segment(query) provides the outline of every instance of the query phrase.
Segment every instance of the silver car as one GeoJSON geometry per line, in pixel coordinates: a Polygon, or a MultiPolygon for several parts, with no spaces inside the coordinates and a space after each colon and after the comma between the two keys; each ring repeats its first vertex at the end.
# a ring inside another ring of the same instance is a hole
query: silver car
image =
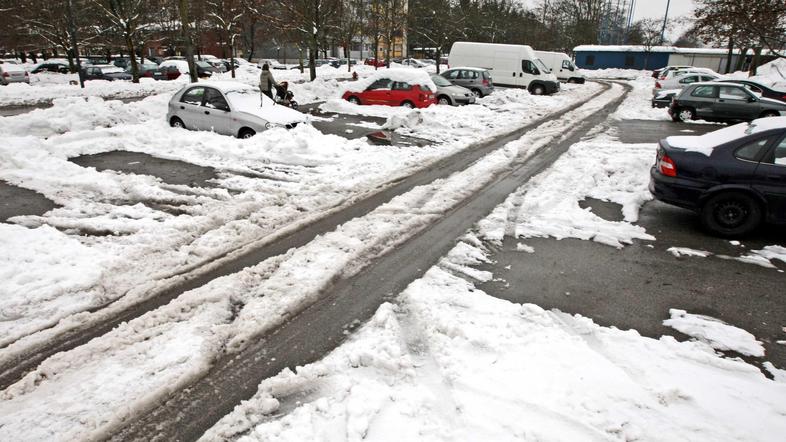
{"type": "Polygon", "coordinates": [[[288,107],[275,103],[265,95],[261,97],[258,90],[246,84],[234,82],[209,82],[205,81],[188,85],[176,93],[170,101],[168,107],[167,120],[172,127],[211,131],[221,134],[247,138],[272,127],[282,127],[291,128],[308,121],[307,116],[288,107]]]}
{"type": "Polygon", "coordinates": [[[493,92],[494,88],[491,76],[488,70],[480,68],[466,67],[459,67],[446,70],[441,75],[453,84],[467,88],[478,98],[483,97],[493,92]]]}
{"type": "Polygon", "coordinates": [[[12,83],[30,83],[30,77],[28,72],[22,67],[14,63],[0,62],[0,84],[5,85],[12,83]]]}
{"type": "Polygon", "coordinates": [[[430,76],[437,87],[437,91],[436,93],[438,104],[445,105],[462,105],[475,103],[475,95],[468,89],[461,86],[454,85],[443,77],[435,74],[430,76]]]}

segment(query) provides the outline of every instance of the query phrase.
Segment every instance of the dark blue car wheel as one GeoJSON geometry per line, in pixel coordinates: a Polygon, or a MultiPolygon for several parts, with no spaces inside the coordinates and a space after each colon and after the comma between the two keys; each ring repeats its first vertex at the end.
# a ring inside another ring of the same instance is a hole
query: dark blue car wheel
{"type": "Polygon", "coordinates": [[[710,198],[704,205],[701,212],[701,219],[704,226],[712,232],[722,236],[740,236],[752,232],[762,221],[762,210],[758,202],[751,196],[745,193],[732,191],[718,194],[710,198]]]}

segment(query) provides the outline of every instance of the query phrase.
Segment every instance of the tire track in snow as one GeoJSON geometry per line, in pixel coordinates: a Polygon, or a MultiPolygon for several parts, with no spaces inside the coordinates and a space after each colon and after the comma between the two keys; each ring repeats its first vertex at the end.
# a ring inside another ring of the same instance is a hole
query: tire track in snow
{"type": "Polygon", "coordinates": [[[121,298],[103,308],[80,314],[79,321],[62,320],[57,326],[36,333],[36,340],[30,344],[12,344],[2,349],[4,353],[0,359],[0,389],[4,389],[13,384],[52,355],[78,347],[122,324],[167,304],[185,292],[202,286],[219,277],[237,272],[247,267],[255,265],[271,257],[283,254],[289,249],[300,247],[320,235],[333,230],[338,226],[352,219],[362,217],[397,196],[408,192],[414,188],[445,178],[458,171],[464,170],[479,159],[509,143],[518,140],[532,130],[549,121],[561,118],[586,105],[609,90],[612,85],[602,82],[603,87],[600,91],[561,110],[548,114],[506,134],[500,135],[485,141],[474,143],[454,155],[444,158],[409,176],[399,178],[385,186],[381,186],[345,205],[320,214],[321,218],[309,220],[282,229],[259,241],[217,257],[211,261],[171,276],[169,280],[161,282],[160,288],[146,298],[129,301],[121,298]]]}
{"type": "Polygon", "coordinates": [[[586,132],[602,122],[610,110],[618,106],[631,88],[626,87],[626,92],[595,110],[579,122],[571,121],[573,128],[572,135],[561,136],[539,149],[538,154],[515,160],[511,168],[500,174],[437,221],[417,232],[394,249],[365,267],[352,277],[335,282],[326,295],[306,307],[272,332],[254,337],[240,352],[218,360],[208,373],[186,388],[172,394],[167,400],[118,431],[107,429],[106,437],[115,440],[196,440],[219,419],[232,410],[236,404],[253,396],[261,380],[279,373],[282,369],[305,365],[318,359],[339,345],[346,336],[343,324],[352,319],[364,321],[371,317],[381,303],[390,300],[413,280],[418,278],[453,247],[456,239],[531,178],[547,168],[586,132]]]}

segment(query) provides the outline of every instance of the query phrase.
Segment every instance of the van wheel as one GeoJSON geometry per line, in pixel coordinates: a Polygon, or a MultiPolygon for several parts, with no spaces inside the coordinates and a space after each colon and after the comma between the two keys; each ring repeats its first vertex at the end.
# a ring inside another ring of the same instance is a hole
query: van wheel
{"type": "Polygon", "coordinates": [[[401,106],[409,109],[413,109],[415,107],[413,103],[409,101],[405,101],[401,103],[401,106]]]}
{"type": "Polygon", "coordinates": [[[776,117],[780,115],[778,112],[770,110],[771,111],[766,111],[761,114],[760,118],[776,117]]]}
{"type": "Polygon", "coordinates": [[[186,128],[183,122],[180,118],[176,117],[172,117],[170,121],[170,126],[174,128],[180,128],[184,129],[186,128]]]}
{"type": "Polygon", "coordinates": [[[438,97],[438,104],[443,105],[451,105],[452,103],[449,97],[444,95],[442,95],[438,97]]]}
{"type": "Polygon", "coordinates": [[[693,120],[695,117],[695,111],[690,108],[679,108],[675,115],[676,115],[677,121],[685,122],[693,120]]]}
{"type": "Polygon", "coordinates": [[[471,89],[472,94],[476,97],[474,98],[481,98],[483,97],[483,93],[478,89],[472,88],[474,89],[471,89]]]}
{"type": "Polygon", "coordinates": [[[249,128],[245,128],[241,129],[238,135],[238,138],[243,139],[248,139],[253,137],[256,133],[255,131],[249,128]]]}
{"type": "Polygon", "coordinates": [[[543,95],[545,92],[545,88],[541,85],[533,85],[531,88],[530,93],[533,95],[543,95]]]}
{"type": "Polygon", "coordinates": [[[701,210],[701,220],[703,225],[712,232],[722,236],[738,236],[746,234],[758,227],[762,220],[762,208],[752,197],[744,193],[731,191],[718,194],[710,198],[703,206],[701,210]]]}

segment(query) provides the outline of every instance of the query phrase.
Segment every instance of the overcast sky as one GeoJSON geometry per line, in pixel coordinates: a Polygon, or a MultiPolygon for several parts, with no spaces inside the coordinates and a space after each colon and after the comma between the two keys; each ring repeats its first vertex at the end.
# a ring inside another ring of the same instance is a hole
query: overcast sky
{"type": "MultiPolygon", "coordinates": [[[[666,13],[667,0],[637,0],[634,15],[634,22],[646,18],[651,18],[662,19],[666,13]]],[[[693,0],[671,0],[669,11],[669,18],[691,17],[694,6],[693,0]]],[[[666,39],[674,39],[686,31],[688,26],[677,26],[671,33],[667,33],[666,39]]]]}

